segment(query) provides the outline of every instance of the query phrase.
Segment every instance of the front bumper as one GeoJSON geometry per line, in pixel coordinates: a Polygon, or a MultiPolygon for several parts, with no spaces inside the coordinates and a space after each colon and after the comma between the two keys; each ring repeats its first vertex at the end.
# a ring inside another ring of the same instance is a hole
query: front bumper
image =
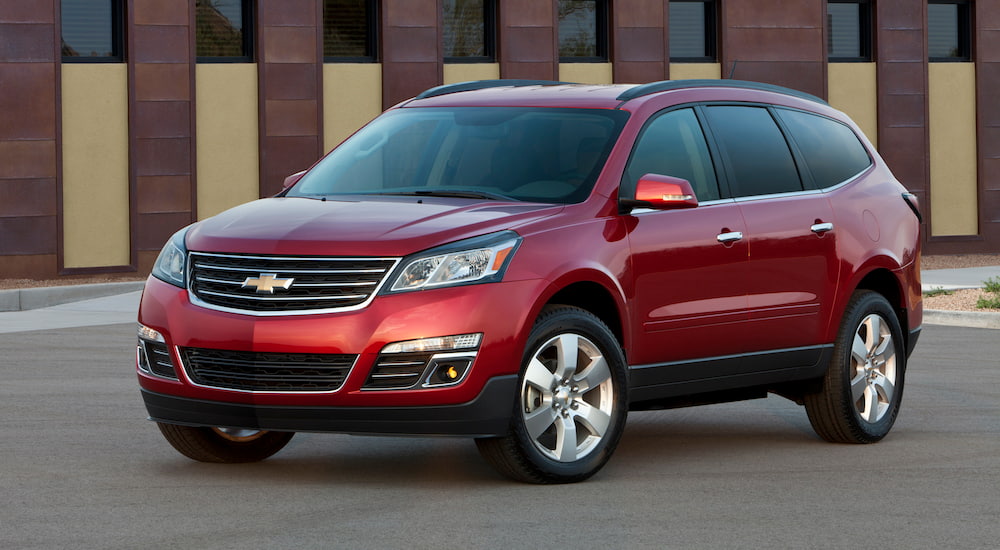
{"type": "Polygon", "coordinates": [[[516,395],[517,375],[509,375],[490,379],[476,398],[466,403],[454,405],[409,407],[361,407],[256,405],[207,401],[154,393],[144,389],[142,394],[150,419],[159,422],[196,426],[206,426],[283,431],[299,431],[397,435],[430,435],[476,437],[502,436],[507,433],[513,406],[512,396],[516,395]]]}

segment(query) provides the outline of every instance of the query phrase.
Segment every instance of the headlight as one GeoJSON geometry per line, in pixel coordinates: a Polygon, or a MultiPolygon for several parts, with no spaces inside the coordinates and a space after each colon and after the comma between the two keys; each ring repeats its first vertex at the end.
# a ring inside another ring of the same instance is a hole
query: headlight
{"type": "Polygon", "coordinates": [[[465,240],[433,249],[408,258],[402,263],[403,267],[395,274],[389,287],[390,292],[405,291],[468,284],[500,281],[521,239],[514,231],[504,231],[497,233],[465,240]]]}
{"type": "Polygon", "coordinates": [[[151,271],[152,275],[168,283],[182,288],[186,288],[186,263],[187,251],[185,241],[186,227],[173,235],[161,251],[151,271]]]}

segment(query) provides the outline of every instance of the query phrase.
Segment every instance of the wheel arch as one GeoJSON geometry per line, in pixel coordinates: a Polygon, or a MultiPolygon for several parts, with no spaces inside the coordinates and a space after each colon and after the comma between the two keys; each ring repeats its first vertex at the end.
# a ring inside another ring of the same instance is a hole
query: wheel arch
{"type": "MultiPolygon", "coordinates": [[[[908,324],[908,312],[902,283],[893,271],[884,267],[875,267],[863,275],[854,287],[851,294],[860,290],[867,290],[875,292],[883,296],[890,304],[897,316],[905,340],[909,339],[908,324]]],[[[847,295],[845,302],[840,309],[842,318],[844,309],[851,296],[847,295]]]]}
{"type": "Polygon", "coordinates": [[[565,305],[577,307],[595,315],[607,325],[623,349],[628,347],[628,330],[626,326],[625,305],[622,289],[611,278],[600,272],[587,271],[569,274],[554,281],[542,295],[531,312],[536,319],[546,305],[565,305]]]}

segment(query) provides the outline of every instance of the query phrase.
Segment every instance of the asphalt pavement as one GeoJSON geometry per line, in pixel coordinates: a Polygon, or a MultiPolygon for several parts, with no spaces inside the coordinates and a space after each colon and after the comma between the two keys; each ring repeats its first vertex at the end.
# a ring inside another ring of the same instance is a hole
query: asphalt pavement
{"type": "Polygon", "coordinates": [[[134,323],[0,334],[0,548],[18,550],[66,548],[109,549],[221,549],[564,548],[803,549],[868,547],[994,549],[1000,537],[1000,375],[996,331],[939,326],[927,327],[907,367],[905,394],[897,424],[885,440],[873,445],[826,444],[812,432],[804,408],[778,397],[727,404],[630,414],[622,441],[608,465],[590,481],[564,486],[525,485],[504,480],[481,459],[472,442],[464,439],[361,437],[332,434],[297,434],[283,451],[262,463],[224,465],[191,462],[173,450],[146,416],[134,372],[134,323]]]}

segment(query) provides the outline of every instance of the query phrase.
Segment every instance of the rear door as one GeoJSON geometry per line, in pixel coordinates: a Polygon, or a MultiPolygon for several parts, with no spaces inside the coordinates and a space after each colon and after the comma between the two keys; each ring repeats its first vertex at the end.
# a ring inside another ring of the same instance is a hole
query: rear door
{"type": "Polygon", "coordinates": [[[726,166],[729,187],[746,223],[749,257],[745,278],[749,322],[745,327],[752,343],[748,351],[769,351],[821,344],[837,282],[836,247],[836,226],[831,206],[823,192],[814,189],[808,173],[799,163],[770,109],[752,105],[709,105],[704,110],[726,166]]]}

